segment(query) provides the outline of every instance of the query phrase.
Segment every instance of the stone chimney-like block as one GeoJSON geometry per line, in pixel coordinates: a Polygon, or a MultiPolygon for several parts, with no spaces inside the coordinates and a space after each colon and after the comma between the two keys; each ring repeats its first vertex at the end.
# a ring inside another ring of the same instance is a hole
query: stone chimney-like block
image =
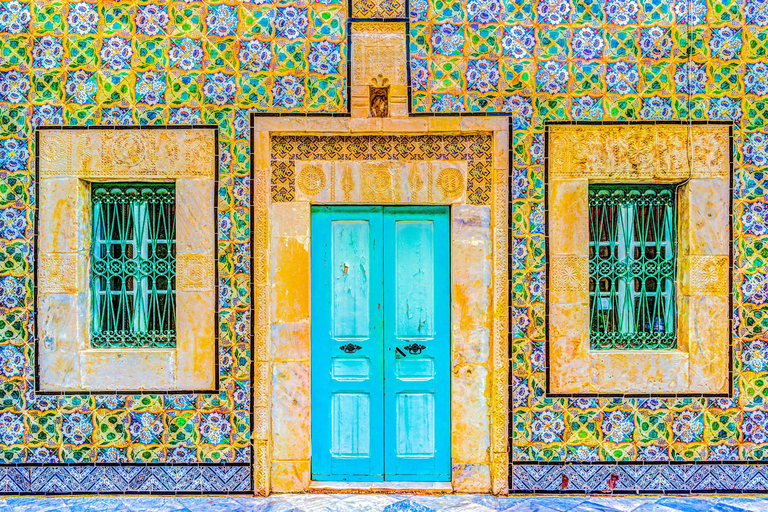
{"type": "Polygon", "coordinates": [[[405,23],[397,22],[353,22],[351,27],[353,56],[352,61],[351,113],[353,117],[382,117],[381,113],[386,112],[386,117],[407,117],[406,28],[405,23]],[[382,97],[380,93],[382,88],[386,88],[386,109],[381,108],[382,97]],[[371,87],[378,88],[377,94],[371,95],[371,87]],[[374,99],[376,105],[372,113],[371,104],[374,99]]]}

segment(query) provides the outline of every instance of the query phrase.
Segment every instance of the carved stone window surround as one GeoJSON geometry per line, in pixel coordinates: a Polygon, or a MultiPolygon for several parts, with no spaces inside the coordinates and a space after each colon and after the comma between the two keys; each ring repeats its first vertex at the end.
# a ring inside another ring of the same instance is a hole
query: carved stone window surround
{"type": "Polygon", "coordinates": [[[37,289],[36,299],[37,329],[37,388],[39,392],[158,391],[181,391],[214,390],[218,384],[216,372],[216,254],[215,193],[217,152],[215,127],[122,129],[93,127],[80,129],[45,127],[37,131],[38,200],[36,257],[37,289]],[[91,208],[90,183],[110,181],[174,181],[176,185],[176,275],[177,347],[164,349],[139,348],[93,349],[90,343],[91,300],[89,278],[91,231],[91,208]]]}
{"type": "Polygon", "coordinates": [[[728,124],[552,124],[547,126],[547,161],[548,325],[547,340],[549,361],[547,379],[547,395],[668,395],[685,394],[728,396],[730,392],[730,362],[731,318],[730,308],[731,258],[731,132],[728,124]],[[673,183],[681,185],[678,196],[677,350],[589,350],[588,238],[588,187],[590,183],[673,183]]]}

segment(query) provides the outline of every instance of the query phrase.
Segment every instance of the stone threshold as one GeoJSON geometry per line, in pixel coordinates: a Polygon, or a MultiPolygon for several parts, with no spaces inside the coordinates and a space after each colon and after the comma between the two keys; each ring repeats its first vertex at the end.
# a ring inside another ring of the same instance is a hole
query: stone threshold
{"type": "Polygon", "coordinates": [[[408,482],[404,481],[396,482],[373,482],[323,481],[311,481],[308,491],[314,493],[405,493],[426,495],[427,494],[440,494],[453,493],[452,482],[408,482]]]}

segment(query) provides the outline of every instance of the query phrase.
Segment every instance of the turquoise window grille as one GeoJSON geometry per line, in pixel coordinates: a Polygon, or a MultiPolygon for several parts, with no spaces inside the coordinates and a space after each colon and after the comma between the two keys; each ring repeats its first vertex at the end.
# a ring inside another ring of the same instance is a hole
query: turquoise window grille
{"type": "Polygon", "coordinates": [[[131,348],[176,347],[175,283],[175,184],[110,183],[106,184],[93,183],[91,196],[93,209],[91,259],[92,323],[91,343],[94,348],[131,348]]]}
{"type": "Polygon", "coordinates": [[[589,185],[589,281],[590,309],[590,345],[592,349],[650,350],[655,349],[672,349],[676,347],[676,307],[675,300],[676,258],[676,211],[674,186],[589,185]]]}

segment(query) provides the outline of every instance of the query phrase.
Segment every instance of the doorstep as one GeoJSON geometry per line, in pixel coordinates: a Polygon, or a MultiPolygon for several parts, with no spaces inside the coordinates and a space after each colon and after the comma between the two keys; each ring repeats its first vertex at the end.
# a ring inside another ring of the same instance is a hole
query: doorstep
{"type": "Polygon", "coordinates": [[[385,481],[373,482],[324,481],[311,481],[308,492],[323,493],[398,493],[425,494],[440,494],[453,493],[452,482],[389,482],[385,481]]]}

